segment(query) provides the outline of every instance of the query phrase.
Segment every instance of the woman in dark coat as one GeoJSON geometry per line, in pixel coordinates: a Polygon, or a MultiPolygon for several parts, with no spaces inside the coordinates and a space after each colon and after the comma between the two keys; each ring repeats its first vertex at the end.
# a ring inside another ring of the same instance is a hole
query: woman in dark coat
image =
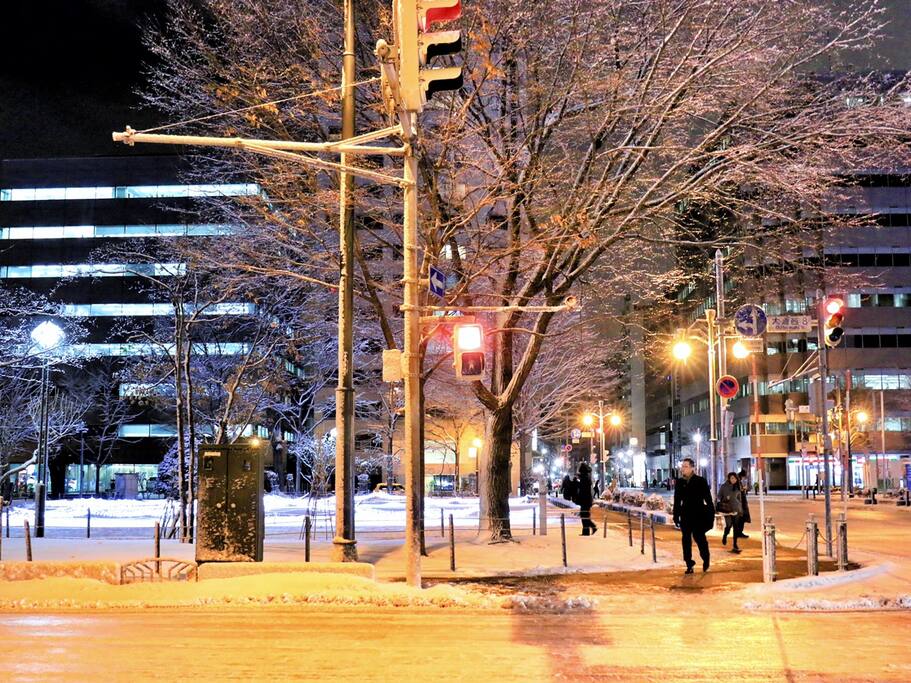
{"type": "Polygon", "coordinates": [[[734,528],[732,553],[740,553],[737,531],[739,523],[739,519],[743,513],[740,479],[736,473],[730,472],[727,476],[725,483],[719,488],[716,505],[717,511],[725,517],[725,527],[722,539],[722,543],[726,546],[728,535],[734,528]]]}
{"type": "Polygon", "coordinates": [[[587,536],[592,535],[597,531],[597,527],[591,520],[591,508],[593,504],[592,482],[591,475],[591,467],[586,463],[581,463],[579,467],[578,484],[574,501],[580,508],[580,517],[582,521],[582,536],[587,536]]]}
{"type": "Polygon", "coordinates": [[[746,470],[742,469],[739,474],[741,490],[743,512],[739,519],[735,529],[735,534],[737,538],[749,538],[743,531],[745,524],[751,523],[751,517],[748,502],[748,495],[749,484],[746,470]]]}

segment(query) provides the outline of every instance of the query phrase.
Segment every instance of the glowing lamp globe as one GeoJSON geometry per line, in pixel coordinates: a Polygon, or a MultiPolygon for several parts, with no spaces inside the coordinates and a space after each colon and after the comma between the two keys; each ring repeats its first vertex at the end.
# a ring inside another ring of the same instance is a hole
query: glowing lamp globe
{"type": "Polygon", "coordinates": [[[50,321],[44,321],[35,327],[30,334],[32,340],[43,350],[47,350],[60,345],[65,337],[63,330],[57,325],[50,321]]]}

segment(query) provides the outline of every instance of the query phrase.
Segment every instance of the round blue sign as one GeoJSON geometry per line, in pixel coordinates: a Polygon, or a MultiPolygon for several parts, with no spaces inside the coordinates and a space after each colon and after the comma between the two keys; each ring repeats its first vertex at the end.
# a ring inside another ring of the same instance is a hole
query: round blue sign
{"type": "Polygon", "coordinates": [[[734,326],[738,333],[746,337],[755,337],[760,336],[766,331],[767,325],[767,317],[763,309],[755,305],[745,305],[738,308],[734,316],[734,326]]]}

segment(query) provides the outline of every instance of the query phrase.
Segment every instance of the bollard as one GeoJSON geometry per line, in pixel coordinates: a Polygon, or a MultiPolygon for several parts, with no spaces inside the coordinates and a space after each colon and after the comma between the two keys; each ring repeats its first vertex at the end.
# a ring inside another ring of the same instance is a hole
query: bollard
{"type": "Polygon", "coordinates": [[[837,565],[839,571],[846,571],[848,567],[847,521],[845,513],[840,513],[837,523],[837,565]]]}
{"type": "Polygon", "coordinates": [[[765,553],[763,567],[763,578],[764,582],[773,582],[777,574],[776,561],[777,563],[775,540],[775,528],[771,517],[767,517],[763,526],[763,532],[765,539],[765,553]]]}
{"type": "Polygon", "coordinates": [[[818,525],[813,514],[810,514],[806,524],[807,552],[807,571],[809,576],[815,576],[819,574],[818,555],[818,525]]]}
{"type": "Polygon", "coordinates": [[[606,538],[607,532],[607,511],[603,510],[602,528],[603,532],[603,538],[606,538]]]}
{"type": "Polygon", "coordinates": [[[91,512],[90,508],[87,508],[87,523],[86,538],[91,538],[91,512]]]}
{"type": "Polygon", "coordinates": [[[27,561],[32,562],[32,548],[31,541],[30,528],[28,520],[24,520],[25,545],[26,549],[26,557],[27,561]]]}
{"type": "Polygon", "coordinates": [[[628,508],[627,510],[628,532],[629,546],[633,548],[633,535],[631,517],[631,512],[628,508]]]}
{"type": "Polygon", "coordinates": [[[10,524],[9,520],[10,508],[11,504],[7,506],[5,511],[6,519],[6,537],[10,539],[10,529],[9,524],[10,524]]]}
{"type": "Polygon", "coordinates": [[[455,558],[455,547],[454,524],[453,514],[449,514],[449,519],[450,543],[450,568],[453,573],[456,569],[455,558]]]}
{"type": "Polygon", "coordinates": [[[310,562],[311,536],[311,519],[309,515],[305,517],[304,524],[305,554],[305,562],[310,562]]]}
{"type": "Polygon", "coordinates": [[[563,566],[567,568],[567,555],[566,544],[565,521],[565,515],[561,513],[560,518],[561,531],[562,553],[562,558],[563,566]]]}
{"type": "Polygon", "coordinates": [[[546,486],[543,492],[539,493],[539,529],[541,537],[547,535],[547,507],[546,486]]]}
{"type": "Polygon", "coordinates": [[[444,509],[440,507],[440,513],[441,519],[440,521],[441,537],[445,538],[444,516],[444,509]]]}
{"type": "MultiPolygon", "coordinates": [[[[160,529],[160,524],[157,520],[154,527],[153,546],[153,556],[156,560],[161,557],[160,548],[160,540],[161,536],[160,529]]],[[[160,562],[156,561],[155,564],[155,573],[160,576],[161,568],[160,562]]]]}
{"type": "Polygon", "coordinates": [[[653,515],[650,519],[650,533],[651,539],[652,559],[653,563],[657,563],[656,537],[655,532],[655,520],[653,515]]]}
{"type": "Polygon", "coordinates": [[[645,545],[645,527],[644,523],[645,515],[644,513],[640,513],[639,520],[640,518],[640,554],[644,555],[645,545]]]}
{"type": "Polygon", "coordinates": [[[533,518],[532,528],[532,532],[533,536],[536,535],[536,524],[537,510],[536,508],[532,508],[533,518]]]}

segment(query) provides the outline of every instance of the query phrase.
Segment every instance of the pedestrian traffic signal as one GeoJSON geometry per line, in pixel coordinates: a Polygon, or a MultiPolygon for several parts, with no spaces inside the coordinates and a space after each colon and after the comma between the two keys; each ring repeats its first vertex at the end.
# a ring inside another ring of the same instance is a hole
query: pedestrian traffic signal
{"type": "Polygon", "coordinates": [[[425,103],[437,92],[459,89],[463,84],[462,67],[429,68],[428,64],[436,56],[457,54],[462,48],[461,33],[457,30],[440,31],[436,32],[430,30],[434,24],[453,21],[461,17],[461,0],[399,0],[396,4],[396,27],[399,58],[399,81],[404,108],[410,111],[421,111],[425,103]]]}
{"type": "Polygon", "coordinates": [[[454,332],[453,350],[457,378],[470,381],[483,379],[485,363],[485,355],[483,347],[483,331],[480,325],[471,324],[467,325],[455,325],[454,332]]]}
{"type": "Polygon", "coordinates": [[[844,301],[840,298],[832,297],[825,300],[824,305],[824,314],[825,318],[824,327],[824,340],[826,345],[830,347],[835,347],[840,343],[844,335],[844,330],[843,326],[844,318],[844,301]]]}

